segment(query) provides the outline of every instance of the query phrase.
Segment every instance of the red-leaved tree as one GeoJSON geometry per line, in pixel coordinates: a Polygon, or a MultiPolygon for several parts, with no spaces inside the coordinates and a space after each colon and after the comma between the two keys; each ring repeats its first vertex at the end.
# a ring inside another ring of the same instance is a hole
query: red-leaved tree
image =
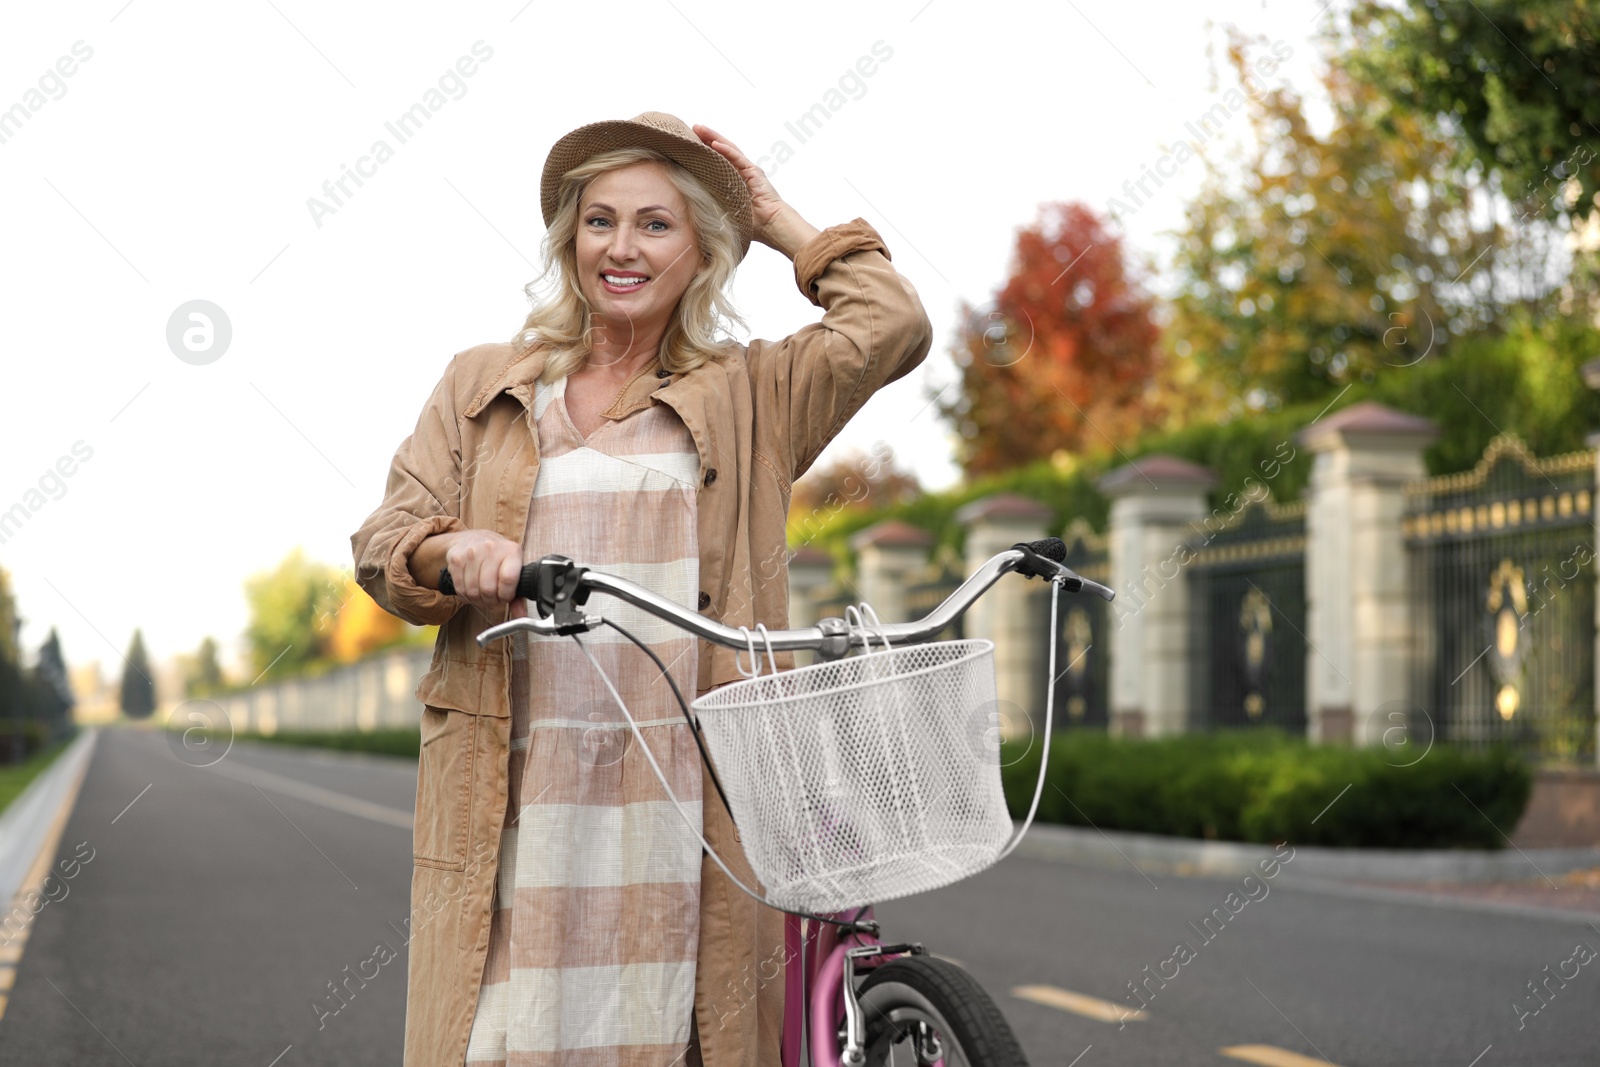
{"type": "Polygon", "coordinates": [[[1038,222],[1018,233],[1011,275],[988,304],[976,308],[962,304],[962,329],[952,354],[961,372],[960,396],[939,404],[941,414],[960,434],[959,460],[968,475],[1004,470],[1064,450],[1070,453],[1103,452],[1134,437],[1146,417],[1158,358],[1159,329],[1154,319],[1154,303],[1126,263],[1121,241],[1093,210],[1078,202],[1045,204],[1038,222]]]}

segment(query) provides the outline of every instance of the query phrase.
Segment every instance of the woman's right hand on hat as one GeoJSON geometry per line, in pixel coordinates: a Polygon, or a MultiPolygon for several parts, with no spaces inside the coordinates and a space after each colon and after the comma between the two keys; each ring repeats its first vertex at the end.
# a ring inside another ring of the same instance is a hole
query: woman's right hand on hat
{"type": "Polygon", "coordinates": [[[722,135],[708,126],[696,124],[691,128],[702,141],[729,161],[744,181],[751,196],[754,227],[753,239],[792,257],[804,243],[819,231],[803,219],[795,209],[781,198],[762,169],[722,135]]]}

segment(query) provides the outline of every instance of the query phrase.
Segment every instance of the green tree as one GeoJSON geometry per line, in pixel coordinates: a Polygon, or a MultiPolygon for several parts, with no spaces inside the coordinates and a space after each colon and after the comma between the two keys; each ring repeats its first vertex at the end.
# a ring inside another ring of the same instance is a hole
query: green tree
{"type": "Polygon", "coordinates": [[[31,693],[27,677],[15,662],[0,657],[0,763],[14,764],[23,761],[27,755],[26,725],[31,709],[31,693]]]}
{"type": "Polygon", "coordinates": [[[154,713],[156,704],[154,688],[149,660],[140,629],[135,629],[126,659],[120,687],[120,706],[123,713],[128,719],[140,720],[147,719],[154,713]]]}
{"type": "Polygon", "coordinates": [[[1586,436],[1600,425],[1600,396],[1585,386],[1580,368],[1600,350],[1600,333],[1589,322],[1572,316],[1533,317],[1519,311],[1508,316],[1499,329],[1455,340],[1446,358],[1425,360],[1410,368],[1380,376],[1372,386],[1353,390],[1341,403],[1363,396],[1434,419],[1441,429],[1441,438],[1428,450],[1428,467],[1434,474],[1470,470],[1492,438],[1500,432],[1516,434],[1536,456],[1549,456],[1584,449],[1586,436]]]}
{"type": "Polygon", "coordinates": [[[1480,0],[1469,3],[1408,0],[1399,4],[1361,0],[1350,16],[1356,44],[1349,67],[1406,109],[1438,117],[1447,129],[1462,136],[1487,166],[1504,171],[1515,199],[1549,218],[1588,218],[1600,200],[1600,68],[1597,64],[1600,10],[1591,0],[1480,0]],[[1569,204],[1564,187],[1570,179],[1576,186],[1569,204]]]}
{"type": "MultiPolygon", "coordinates": [[[[1491,317],[1474,299],[1446,302],[1451,280],[1466,274],[1492,241],[1466,223],[1470,202],[1450,143],[1415,115],[1388,104],[1376,90],[1330,63],[1321,76],[1333,109],[1332,127],[1321,136],[1309,124],[1301,97],[1286,86],[1255,93],[1246,106],[1255,139],[1235,180],[1208,161],[1203,189],[1187,207],[1173,262],[1176,287],[1168,332],[1174,351],[1165,385],[1193,421],[1265,410],[1330,396],[1351,382],[1369,380],[1381,367],[1408,364],[1422,348],[1405,349],[1400,340],[1471,332],[1491,317]]],[[[1247,72],[1253,43],[1230,31],[1228,59],[1242,80],[1247,72]]]]}
{"type": "Polygon", "coordinates": [[[65,735],[70,729],[70,713],[75,704],[67,669],[56,630],[52,627],[46,639],[40,647],[34,669],[34,682],[37,695],[35,714],[42,722],[46,740],[53,740],[65,735]]]}
{"type": "Polygon", "coordinates": [[[25,677],[20,667],[17,647],[18,621],[8,572],[0,567],[0,761],[14,763],[24,759],[22,723],[28,713],[29,695],[25,677]]]}
{"type": "Polygon", "coordinates": [[[308,667],[326,660],[329,655],[329,638],[341,604],[342,574],[336,568],[307,559],[301,549],[296,548],[272,571],[256,575],[246,582],[245,589],[250,615],[246,636],[255,673],[271,678],[290,677],[304,672],[308,667]]]}
{"type": "Polygon", "coordinates": [[[226,683],[218,658],[218,644],[209,634],[202,641],[187,668],[184,685],[186,698],[204,696],[221,690],[226,683]]]}
{"type": "Polygon", "coordinates": [[[17,663],[20,658],[20,650],[18,644],[18,634],[20,623],[11,586],[10,574],[4,568],[0,568],[0,662],[17,663]]]}
{"type": "Polygon", "coordinates": [[[56,629],[52,627],[40,648],[35,669],[38,676],[58,698],[64,708],[71,708],[75,702],[71,689],[67,668],[56,629]]]}

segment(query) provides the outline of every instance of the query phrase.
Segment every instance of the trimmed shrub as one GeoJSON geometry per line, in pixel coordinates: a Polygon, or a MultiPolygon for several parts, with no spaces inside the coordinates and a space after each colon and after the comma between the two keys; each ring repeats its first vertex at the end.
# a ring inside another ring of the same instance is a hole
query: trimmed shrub
{"type": "MultiPolygon", "coordinates": [[[[420,747],[420,729],[394,728],[366,731],[314,731],[280,730],[269,736],[257,733],[240,732],[233,734],[236,740],[369,753],[418,759],[420,747]]],[[[225,736],[215,735],[220,740],[225,740],[225,736]]]]}
{"type": "Polygon", "coordinates": [[[31,784],[34,779],[50,767],[54,761],[68,746],[76,733],[66,739],[39,746],[24,762],[0,767],[0,812],[4,809],[31,784]]]}
{"type": "Polygon", "coordinates": [[[420,729],[391,728],[366,731],[345,731],[333,732],[281,730],[270,736],[252,735],[239,735],[240,739],[264,741],[282,745],[324,748],[404,757],[418,759],[420,747],[420,729]]]}
{"type": "MultiPolygon", "coordinates": [[[[1394,766],[1387,750],[1312,745],[1277,731],[1263,729],[1192,734],[1146,741],[1116,738],[1094,731],[1071,731],[1054,736],[1037,818],[1041,821],[1202,839],[1380,848],[1501,848],[1523,814],[1532,788],[1532,769],[1510,750],[1468,751],[1438,744],[1412,766],[1394,766]]],[[[1040,747],[1019,742],[1002,745],[1003,779],[1011,812],[1018,820],[1026,815],[1039,770],[1040,747]]]]}

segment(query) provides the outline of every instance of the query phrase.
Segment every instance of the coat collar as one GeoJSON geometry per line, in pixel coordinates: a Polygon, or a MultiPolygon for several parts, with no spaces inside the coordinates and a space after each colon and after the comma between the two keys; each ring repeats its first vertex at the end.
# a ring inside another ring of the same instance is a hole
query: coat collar
{"type": "MultiPolygon", "coordinates": [[[[467,418],[476,417],[500,393],[509,392],[532,411],[535,385],[546,364],[547,348],[536,342],[530,346],[519,347],[495,376],[477,394],[462,414],[467,418]]],[[[731,349],[726,355],[713,358],[694,371],[658,378],[656,372],[658,365],[654,360],[632,378],[619,395],[616,403],[603,414],[610,418],[620,418],[654,402],[657,390],[691,377],[734,356],[731,349]]]]}
{"type": "Polygon", "coordinates": [[[463,413],[464,417],[471,418],[480,413],[499,393],[509,391],[531,409],[533,386],[545,366],[547,354],[545,346],[536,343],[531,346],[519,346],[509,360],[501,369],[478,393],[463,413]]]}

